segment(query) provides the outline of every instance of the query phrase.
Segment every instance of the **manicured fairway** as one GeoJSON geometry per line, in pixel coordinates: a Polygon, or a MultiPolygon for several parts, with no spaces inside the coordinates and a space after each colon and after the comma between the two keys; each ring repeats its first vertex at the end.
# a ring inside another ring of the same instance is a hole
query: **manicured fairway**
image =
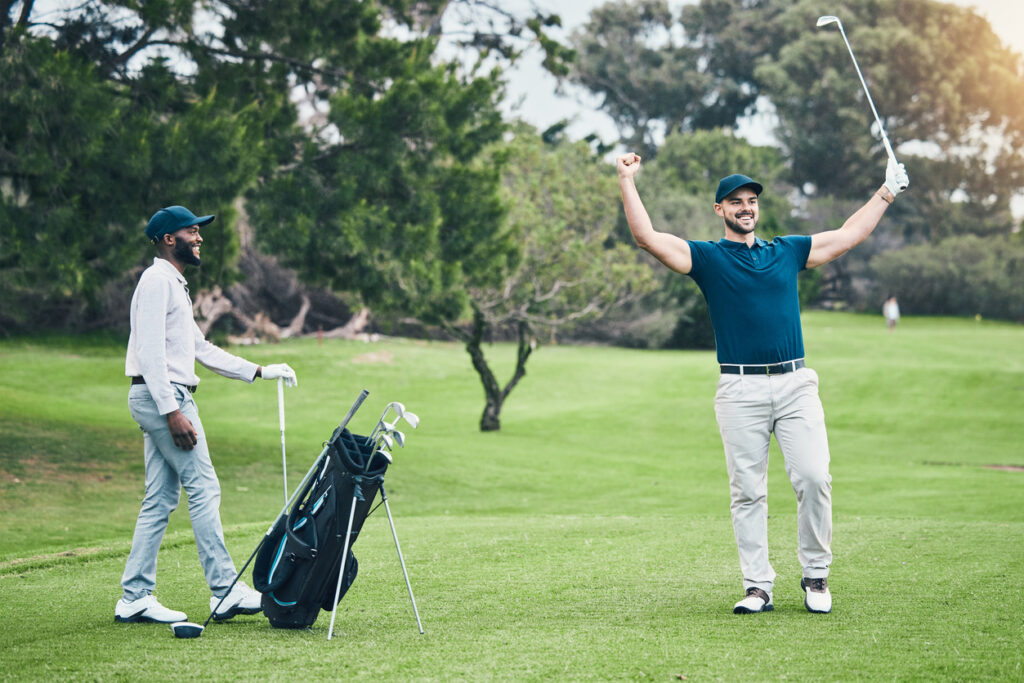
{"type": "MultiPolygon", "coordinates": [[[[110,340],[0,341],[0,652],[1,676],[13,679],[528,680],[1021,680],[1024,600],[1024,439],[1024,327],[970,320],[908,318],[890,335],[880,317],[812,312],[804,316],[808,361],[818,372],[830,431],[835,525],[832,615],[809,615],[803,607],[795,549],[795,501],[776,451],[769,471],[770,539],[777,577],[774,614],[735,616],[730,608],[742,592],[729,515],[725,468],[711,404],[717,374],[713,353],[558,347],[539,348],[503,413],[501,433],[477,432],[483,392],[460,346],[395,339],[378,343],[296,341],[238,351],[258,362],[286,361],[298,371],[300,386],[286,393],[289,481],[296,484],[361,388],[372,392],[352,426],[368,431],[388,401],[400,400],[422,417],[388,475],[387,486],[426,633],[418,635],[383,510],[369,519],[357,547],[361,575],[339,608],[336,638],[327,643],[328,613],[304,633],[273,630],[262,617],[239,617],[190,642],[174,639],[166,626],[114,624],[113,608],[142,489],[141,438],[127,411],[122,346],[110,340]]],[[[241,566],[283,503],[276,387],[268,381],[249,386],[205,373],[197,398],[223,487],[222,512],[235,562],[241,566]]],[[[157,595],[164,603],[205,621],[208,601],[183,500],[171,523],[160,559],[157,595]]],[[[507,375],[514,349],[499,344],[486,350],[507,375]]]]}

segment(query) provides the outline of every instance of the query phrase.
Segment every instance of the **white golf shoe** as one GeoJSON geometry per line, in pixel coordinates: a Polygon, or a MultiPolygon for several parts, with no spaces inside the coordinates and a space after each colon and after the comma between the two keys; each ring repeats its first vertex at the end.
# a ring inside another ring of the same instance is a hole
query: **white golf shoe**
{"type": "Polygon", "coordinates": [[[826,578],[802,578],[800,583],[801,587],[805,592],[805,606],[808,611],[814,613],[829,613],[832,608],[832,598],[828,587],[826,578]]]}
{"type": "Polygon", "coordinates": [[[262,611],[261,601],[262,594],[249,587],[244,582],[238,581],[222,602],[220,598],[215,596],[210,598],[210,605],[214,621],[223,621],[231,618],[239,614],[249,615],[258,613],[262,611]]]}
{"type": "Polygon", "coordinates": [[[744,614],[765,612],[772,611],[774,608],[771,595],[762,589],[755,587],[751,587],[746,590],[746,597],[734,605],[734,614],[744,614]]]}
{"type": "Polygon", "coordinates": [[[123,598],[118,601],[115,608],[115,621],[127,623],[149,622],[160,623],[170,623],[186,621],[188,616],[183,612],[169,609],[160,604],[154,596],[150,594],[134,601],[127,602],[123,598]]]}

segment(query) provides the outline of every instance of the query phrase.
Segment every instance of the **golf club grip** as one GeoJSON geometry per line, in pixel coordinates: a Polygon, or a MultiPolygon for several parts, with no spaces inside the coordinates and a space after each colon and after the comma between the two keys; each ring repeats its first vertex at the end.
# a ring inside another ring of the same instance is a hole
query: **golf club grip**
{"type": "Polygon", "coordinates": [[[342,429],[346,427],[348,423],[365,400],[369,394],[369,390],[363,389],[343,419],[340,425],[342,429]]]}

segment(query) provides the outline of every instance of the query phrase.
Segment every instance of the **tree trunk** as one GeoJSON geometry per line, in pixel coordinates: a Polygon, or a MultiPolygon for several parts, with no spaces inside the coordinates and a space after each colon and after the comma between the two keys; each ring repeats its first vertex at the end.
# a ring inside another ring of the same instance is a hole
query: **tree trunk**
{"type": "Polygon", "coordinates": [[[481,418],[480,425],[481,431],[495,431],[500,430],[500,413],[503,401],[503,397],[499,385],[482,352],[481,343],[488,326],[482,312],[474,307],[474,314],[471,332],[466,340],[466,349],[471,358],[472,364],[479,376],[483,385],[485,396],[485,408],[481,418]]]}
{"type": "Polygon", "coordinates": [[[463,337],[474,368],[480,377],[485,392],[485,406],[480,422],[481,431],[500,431],[500,413],[506,398],[526,373],[525,365],[536,344],[529,324],[523,321],[518,321],[518,343],[516,367],[512,377],[504,388],[500,387],[483,354],[481,344],[488,325],[482,312],[475,308],[472,329],[468,336],[463,337]]]}

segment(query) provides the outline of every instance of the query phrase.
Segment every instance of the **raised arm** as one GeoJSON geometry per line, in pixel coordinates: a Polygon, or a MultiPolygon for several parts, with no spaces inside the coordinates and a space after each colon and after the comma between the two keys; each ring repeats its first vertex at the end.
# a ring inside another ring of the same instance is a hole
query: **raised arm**
{"type": "Polygon", "coordinates": [[[640,165],[641,157],[633,153],[627,153],[616,158],[619,182],[626,218],[632,234],[638,246],[652,254],[666,266],[682,274],[690,273],[692,265],[689,243],[679,237],[668,233],[655,231],[648,214],[640,198],[634,182],[634,177],[640,165]]]}
{"type": "Polygon", "coordinates": [[[910,183],[903,164],[896,164],[890,158],[886,173],[886,181],[879,190],[838,229],[819,233],[812,236],[811,248],[806,264],[806,268],[813,268],[824,264],[842,255],[866,239],[873,231],[896,195],[910,183]]]}

